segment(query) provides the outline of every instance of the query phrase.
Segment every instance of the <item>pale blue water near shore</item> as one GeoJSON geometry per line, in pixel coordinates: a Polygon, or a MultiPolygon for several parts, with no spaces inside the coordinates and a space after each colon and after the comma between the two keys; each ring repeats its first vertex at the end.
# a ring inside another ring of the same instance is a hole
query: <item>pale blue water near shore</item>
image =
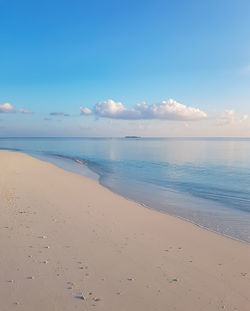
{"type": "Polygon", "coordinates": [[[65,169],[97,179],[100,183],[113,191],[156,210],[178,216],[214,231],[250,243],[250,139],[134,139],[62,138],[1,138],[0,143],[0,149],[7,149],[25,152],[44,160],[49,161],[65,169]]]}

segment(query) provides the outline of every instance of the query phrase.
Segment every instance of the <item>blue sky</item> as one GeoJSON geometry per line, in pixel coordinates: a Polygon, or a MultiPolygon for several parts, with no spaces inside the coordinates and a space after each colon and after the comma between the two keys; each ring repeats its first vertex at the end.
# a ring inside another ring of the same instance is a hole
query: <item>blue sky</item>
{"type": "Polygon", "coordinates": [[[193,1],[129,1],[77,1],[54,0],[34,1],[0,0],[0,112],[0,136],[122,136],[128,134],[147,136],[250,136],[250,123],[247,117],[250,113],[250,4],[249,0],[193,1]],[[136,105],[146,101],[146,107],[142,112],[136,105]],[[81,112],[80,107],[90,109],[88,114],[81,112]],[[4,109],[5,103],[9,103],[13,110],[4,109]]]}

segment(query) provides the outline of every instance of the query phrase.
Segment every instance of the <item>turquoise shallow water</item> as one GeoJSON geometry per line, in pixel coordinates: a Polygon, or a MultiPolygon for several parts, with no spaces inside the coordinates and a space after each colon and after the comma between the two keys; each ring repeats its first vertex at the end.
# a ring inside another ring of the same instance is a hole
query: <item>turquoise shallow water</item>
{"type": "Polygon", "coordinates": [[[61,167],[99,180],[99,182],[113,191],[157,210],[178,216],[217,232],[243,241],[250,242],[250,139],[130,139],[66,138],[1,138],[0,143],[0,148],[25,152],[44,160],[49,161],[61,167]]]}

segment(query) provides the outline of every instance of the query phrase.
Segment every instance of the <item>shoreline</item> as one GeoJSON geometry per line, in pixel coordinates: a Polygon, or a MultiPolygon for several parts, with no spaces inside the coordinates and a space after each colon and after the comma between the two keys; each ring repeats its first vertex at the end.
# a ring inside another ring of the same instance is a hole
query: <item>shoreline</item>
{"type": "Polygon", "coordinates": [[[174,217],[190,223],[198,227],[219,235],[233,240],[239,242],[250,245],[250,242],[241,239],[212,229],[207,226],[198,223],[180,215],[174,214],[170,212],[161,210],[151,207],[148,205],[134,199],[128,198],[130,197],[116,192],[110,187],[100,182],[101,176],[94,170],[84,163],[78,162],[82,160],[71,158],[63,157],[66,160],[70,161],[75,162],[81,167],[83,167],[93,174],[93,176],[87,172],[80,173],[75,170],[68,169],[55,163],[55,162],[48,160],[54,157],[61,157],[61,155],[45,155],[43,160],[42,155],[37,154],[37,156],[34,154],[29,154],[21,151],[9,150],[7,151],[14,152],[18,152],[26,154],[32,157],[37,159],[54,165],[57,167],[69,172],[82,176],[86,177],[98,182],[99,185],[107,189],[113,193],[122,197],[125,199],[140,205],[143,207],[156,212],[174,217]]]}
{"type": "Polygon", "coordinates": [[[249,244],[226,237],[175,216],[159,212],[116,194],[92,179],[62,169],[50,163],[39,160],[23,153],[0,151],[0,166],[1,170],[0,187],[1,195],[0,200],[2,212],[0,242],[5,251],[1,256],[1,280],[3,311],[16,310],[88,310],[212,310],[248,310],[250,305],[248,290],[250,282],[249,262],[250,258],[250,249],[249,244]]]}

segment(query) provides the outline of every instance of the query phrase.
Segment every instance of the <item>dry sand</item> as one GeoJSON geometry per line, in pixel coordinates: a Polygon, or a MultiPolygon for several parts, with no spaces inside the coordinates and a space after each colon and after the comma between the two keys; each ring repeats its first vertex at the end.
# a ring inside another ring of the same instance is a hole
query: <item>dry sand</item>
{"type": "Polygon", "coordinates": [[[221,236],[174,217],[150,210],[111,192],[94,181],[66,171],[21,153],[0,151],[0,248],[0,311],[6,311],[97,310],[108,311],[207,310],[250,310],[250,246],[221,236]]]}

